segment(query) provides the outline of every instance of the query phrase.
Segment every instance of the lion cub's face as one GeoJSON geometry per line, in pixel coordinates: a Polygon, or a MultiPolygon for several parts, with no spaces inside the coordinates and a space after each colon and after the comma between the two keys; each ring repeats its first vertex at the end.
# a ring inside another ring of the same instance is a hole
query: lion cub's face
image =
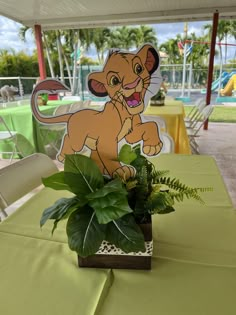
{"type": "Polygon", "coordinates": [[[88,82],[90,91],[97,96],[104,96],[109,95],[113,103],[119,102],[125,107],[130,114],[134,115],[143,112],[144,108],[144,98],[151,79],[151,75],[157,68],[159,64],[159,60],[158,55],[152,46],[146,44],[137,54],[118,52],[113,52],[109,57],[102,72],[99,72],[90,74],[88,82]]]}
{"type": "Polygon", "coordinates": [[[123,104],[127,109],[130,114],[134,114],[141,113],[144,109],[144,98],[150,79],[150,75],[142,61],[138,55],[134,56],[130,54],[114,54],[110,57],[110,61],[113,65],[111,70],[108,63],[104,69],[104,73],[106,80],[104,84],[109,96],[113,101],[117,101],[123,104]]]}

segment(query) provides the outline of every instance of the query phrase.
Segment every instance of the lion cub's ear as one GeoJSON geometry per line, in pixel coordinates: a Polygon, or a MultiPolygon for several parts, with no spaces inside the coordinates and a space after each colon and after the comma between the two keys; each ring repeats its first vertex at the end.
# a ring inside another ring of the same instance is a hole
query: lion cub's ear
{"type": "Polygon", "coordinates": [[[155,48],[151,45],[149,44],[145,44],[138,52],[137,54],[141,59],[143,63],[148,71],[150,75],[156,71],[159,66],[159,57],[158,53],[155,48]]]}
{"type": "Polygon", "coordinates": [[[105,74],[102,72],[94,72],[88,75],[88,87],[92,94],[99,97],[104,97],[108,95],[107,91],[104,84],[105,74]]]}

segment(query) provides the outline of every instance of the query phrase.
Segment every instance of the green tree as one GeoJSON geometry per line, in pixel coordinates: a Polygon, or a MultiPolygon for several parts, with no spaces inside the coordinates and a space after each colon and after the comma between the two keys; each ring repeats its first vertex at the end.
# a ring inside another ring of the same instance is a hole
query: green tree
{"type": "Polygon", "coordinates": [[[144,25],[142,25],[138,28],[136,28],[132,30],[133,34],[132,35],[132,40],[136,47],[137,48],[141,47],[143,44],[148,43],[152,44],[153,46],[157,46],[157,37],[155,31],[152,27],[144,25]]]}

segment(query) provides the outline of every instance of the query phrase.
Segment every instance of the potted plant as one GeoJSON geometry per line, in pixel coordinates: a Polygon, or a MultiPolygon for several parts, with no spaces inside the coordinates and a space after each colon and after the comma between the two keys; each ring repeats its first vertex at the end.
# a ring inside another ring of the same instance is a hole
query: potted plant
{"type": "Polygon", "coordinates": [[[151,105],[164,106],[164,103],[166,94],[163,87],[161,87],[156,95],[154,95],[151,99],[151,105]]]}
{"type": "Polygon", "coordinates": [[[48,99],[48,94],[44,93],[39,96],[38,97],[38,104],[39,106],[46,105],[47,105],[48,99]]]}
{"type": "Polygon", "coordinates": [[[183,201],[184,197],[193,198],[200,202],[203,202],[199,194],[199,189],[188,187],[175,178],[166,177],[167,171],[158,171],[152,163],[140,153],[140,145],[133,147],[124,144],[119,154],[119,159],[124,163],[132,165],[136,170],[136,176],[127,180],[119,178],[111,178],[102,174],[94,161],[90,158],[79,154],[67,155],[65,160],[64,171],[43,179],[43,185],[58,190],[70,190],[74,195],[70,198],[61,198],[43,212],[40,223],[41,228],[48,219],[54,220],[52,234],[60,221],[66,219],[67,223],[66,230],[70,249],[77,252],[80,266],[115,268],[126,268],[151,269],[152,240],[151,229],[151,216],[155,214],[165,214],[175,211],[174,206],[175,202],[183,201]]]}

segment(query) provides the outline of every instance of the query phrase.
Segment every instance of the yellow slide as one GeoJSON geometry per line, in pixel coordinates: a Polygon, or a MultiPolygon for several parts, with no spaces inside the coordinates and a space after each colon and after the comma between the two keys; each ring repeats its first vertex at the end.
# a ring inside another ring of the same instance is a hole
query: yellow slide
{"type": "Polygon", "coordinates": [[[235,90],[236,90],[236,75],[233,75],[230,79],[226,85],[224,89],[221,89],[220,94],[223,96],[232,96],[232,91],[235,90]]]}

